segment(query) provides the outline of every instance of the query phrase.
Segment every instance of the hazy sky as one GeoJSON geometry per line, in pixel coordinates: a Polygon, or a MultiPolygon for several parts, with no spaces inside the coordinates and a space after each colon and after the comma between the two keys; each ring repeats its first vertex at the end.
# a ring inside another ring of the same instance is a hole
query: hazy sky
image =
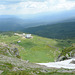
{"type": "Polygon", "coordinates": [[[34,14],[46,12],[57,12],[71,10],[75,10],[75,0],[0,0],[0,15],[15,15],[28,14],[34,14]]]}

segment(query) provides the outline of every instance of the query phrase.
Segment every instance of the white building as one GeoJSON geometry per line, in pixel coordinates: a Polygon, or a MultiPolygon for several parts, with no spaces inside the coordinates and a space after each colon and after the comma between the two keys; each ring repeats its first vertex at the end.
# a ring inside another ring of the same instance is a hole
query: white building
{"type": "Polygon", "coordinates": [[[26,34],[26,36],[24,37],[28,38],[32,38],[31,34],[26,34]]]}
{"type": "Polygon", "coordinates": [[[24,36],[25,36],[25,33],[21,34],[24,36]]]}

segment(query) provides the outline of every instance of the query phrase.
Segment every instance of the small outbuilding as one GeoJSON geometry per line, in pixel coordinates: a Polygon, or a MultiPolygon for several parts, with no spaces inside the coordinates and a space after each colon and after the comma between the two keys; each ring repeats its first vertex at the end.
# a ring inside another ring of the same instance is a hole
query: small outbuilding
{"type": "Polygon", "coordinates": [[[20,41],[20,40],[16,42],[18,43],[22,42],[20,41]]]}
{"type": "Polygon", "coordinates": [[[25,33],[21,34],[24,36],[25,36],[25,33]]]}
{"type": "Polygon", "coordinates": [[[18,35],[18,33],[14,33],[14,35],[18,35]]]}

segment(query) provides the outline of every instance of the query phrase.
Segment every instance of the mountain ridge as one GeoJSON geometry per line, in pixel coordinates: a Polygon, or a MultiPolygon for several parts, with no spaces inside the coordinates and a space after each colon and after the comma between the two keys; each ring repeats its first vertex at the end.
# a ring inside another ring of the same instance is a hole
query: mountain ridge
{"type": "Polygon", "coordinates": [[[49,38],[63,39],[67,38],[65,39],[70,38],[74,38],[75,36],[75,22],[62,22],[64,23],[50,24],[42,26],[32,27],[31,27],[23,30],[23,32],[29,33],[41,36],[49,38]]]}
{"type": "Polygon", "coordinates": [[[51,24],[62,23],[62,22],[71,22],[71,21],[74,22],[75,21],[75,17],[72,17],[72,16],[71,17],[65,18],[66,19],[62,18],[61,20],[59,20],[61,17],[58,17],[57,15],[55,19],[50,16],[47,15],[47,16],[46,15],[42,17],[42,16],[41,17],[34,17],[33,18],[31,17],[31,18],[27,18],[27,19],[21,18],[19,16],[14,16],[14,15],[0,15],[0,31],[19,31],[19,30],[22,30],[23,28],[36,27],[36,26],[44,26],[44,25],[48,25],[48,24],[51,25],[51,24]],[[47,20],[44,20],[44,18],[47,20]],[[60,18],[58,19],[58,18],[60,18]],[[58,21],[57,20],[58,20],[58,21]]]}

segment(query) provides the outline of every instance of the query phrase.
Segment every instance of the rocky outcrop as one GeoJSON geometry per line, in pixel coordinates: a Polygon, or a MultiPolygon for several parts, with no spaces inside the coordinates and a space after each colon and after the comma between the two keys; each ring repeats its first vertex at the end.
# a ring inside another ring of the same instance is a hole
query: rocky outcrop
{"type": "Polygon", "coordinates": [[[64,48],[66,49],[62,50],[61,54],[58,56],[57,61],[62,61],[66,59],[75,58],[75,47],[73,45],[72,47],[64,48]]]}
{"type": "Polygon", "coordinates": [[[19,58],[20,58],[18,48],[17,48],[14,46],[12,45],[10,48],[7,44],[3,43],[0,43],[0,54],[1,54],[9,56],[15,56],[19,58]]]}

